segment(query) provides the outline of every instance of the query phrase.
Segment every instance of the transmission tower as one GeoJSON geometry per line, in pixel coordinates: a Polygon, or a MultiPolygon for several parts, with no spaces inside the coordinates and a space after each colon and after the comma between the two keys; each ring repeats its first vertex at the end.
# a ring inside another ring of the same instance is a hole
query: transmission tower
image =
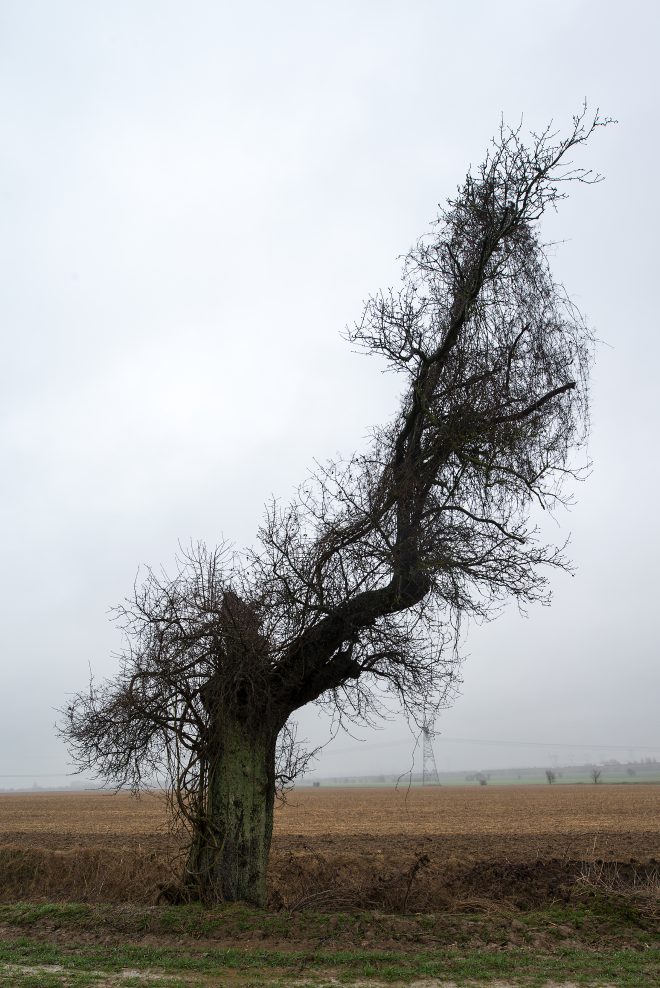
{"type": "Polygon", "coordinates": [[[432,743],[433,733],[425,717],[422,730],[423,738],[423,754],[422,777],[422,785],[435,784],[439,784],[439,777],[432,743]]]}

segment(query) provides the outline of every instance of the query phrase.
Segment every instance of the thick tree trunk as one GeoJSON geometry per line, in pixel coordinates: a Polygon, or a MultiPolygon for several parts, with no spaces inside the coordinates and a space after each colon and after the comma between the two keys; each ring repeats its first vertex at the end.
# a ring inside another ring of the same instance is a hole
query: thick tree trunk
{"type": "Polygon", "coordinates": [[[191,847],[188,864],[189,880],[204,901],[244,901],[261,907],[266,903],[266,873],[272,833],[275,787],[275,748],[277,733],[264,724],[247,724],[223,718],[214,728],[214,750],[209,762],[206,802],[206,819],[191,847]]]}

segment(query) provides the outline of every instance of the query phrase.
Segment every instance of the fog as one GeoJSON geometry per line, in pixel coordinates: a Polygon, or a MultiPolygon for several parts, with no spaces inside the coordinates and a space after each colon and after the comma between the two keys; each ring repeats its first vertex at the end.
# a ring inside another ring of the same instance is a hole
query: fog
{"type": "MultiPolygon", "coordinates": [[[[656,611],[659,594],[657,324],[655,301],[659,207],[653,174],[658,155],[656,42],[660,17],[653,2],[473,3],[467,6],[423,2],[303,3],[38,2],[4,0],[0,7],[0,117],[3,135],[0,323],[3,340],[0,398],[2,568],[0,786],[68,783],[68,753],[53,731],[57,709],[94,674],[113,675],[121,642],[107,611],[130,591],[139,564],[171,565],[179,543],[200,539],[250,545],[270,496],[287,499],[315,461],[363,447],[370,428],[395,412],[398,382],[340,339],[369,293],[398,282],[401,256],[426,228],[471,164],[478,164],[501,118],[532,128],[568,124],[584,98],[620,123],[596,134],[578,162],[605,174],[602,185],[578,188],[544,226],[554,267],[600,339],[593,379],[592,475],[577,491],[576,507],[556,517],[556,538],[570,536],[576,575],[554,577],[554,603],[522,617],[511,607],[494,623],[465,629],[461,693],[436,722],[438,768],[456,770],[660,755],[656,611]]],[[[381,728],[340,735],[319,755],[317,777],[407,771],[420,750],[401,716],[381,728]]],[[[313,709],[301,712],[300,733],[316,745],[328,740],[330,724],[313,709]]]]}

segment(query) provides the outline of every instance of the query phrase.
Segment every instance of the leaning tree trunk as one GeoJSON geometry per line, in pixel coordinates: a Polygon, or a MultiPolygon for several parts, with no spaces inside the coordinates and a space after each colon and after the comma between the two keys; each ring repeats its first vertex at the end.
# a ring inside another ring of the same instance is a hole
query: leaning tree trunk
{"type": "Polygon", "coordinates": [[[205,797],[205,814],[191,847],[188,862],[188,879],[204,902],[243,901],[259,906],[266,905],[266,873],[272,833],[275,790],[275,751],[277,731],[265,723],[242,722],[234,718],[221,717],[213,728],[205,797]]]}

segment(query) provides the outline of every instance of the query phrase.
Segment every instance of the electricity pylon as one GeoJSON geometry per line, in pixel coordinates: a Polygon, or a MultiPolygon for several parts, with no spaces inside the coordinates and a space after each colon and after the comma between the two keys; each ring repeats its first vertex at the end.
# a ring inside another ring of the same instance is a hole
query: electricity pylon
{"type": "Polygon", "coordinates": [[[432,744],[433,733],[424,715],[423,727],[422,731],[423,737],[422,785],[435,784],[439,784],[439,777],[432,744]]]}

